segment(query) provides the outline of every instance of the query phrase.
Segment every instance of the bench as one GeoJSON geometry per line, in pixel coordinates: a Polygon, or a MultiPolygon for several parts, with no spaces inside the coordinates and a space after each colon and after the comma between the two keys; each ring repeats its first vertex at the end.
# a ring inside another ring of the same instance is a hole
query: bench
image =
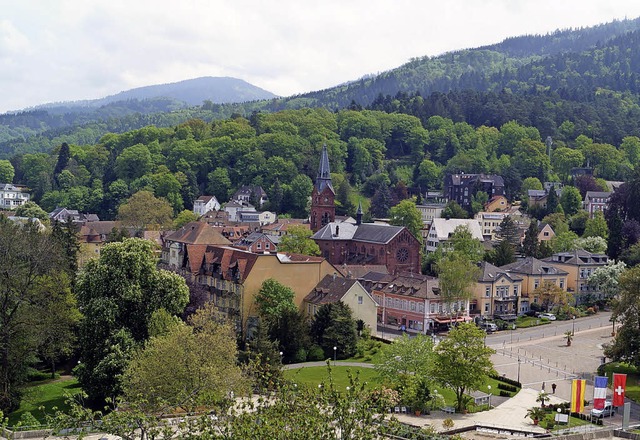
{"type": "Polygon", "coordinates": [[[445,407],[441,408],[442,411],[448,414],[454,414],[455,412],[455,408],[450,406],[445,407]]]}

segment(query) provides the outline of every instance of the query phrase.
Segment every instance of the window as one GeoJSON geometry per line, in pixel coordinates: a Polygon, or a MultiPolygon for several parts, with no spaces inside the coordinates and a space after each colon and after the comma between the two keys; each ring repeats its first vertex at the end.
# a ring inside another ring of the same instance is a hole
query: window
{"type": "Polygon", "coordinates": [[[486,286],[485,289],[485,295],[486,297],[490,297],[491,290],[490,286],[486,286]]]}
{"type": "Polygon", "coordinates": [[[487,313],[489,312],[489,305],[490,307],[489,303],[485,303],[484,308],[484,312],[487,313]]]}
{"type": "Polygon", "coordinates": [[[513,289],[514,296],[518,296],[518,286],[515,286],[514,284],[513,289]]]}
{"type": "Polygon", "coordinates": [[[259,241],[256,245],[256,247],[259,251],[262,247],[260,242],[259,241]]]}
{"type": "Polygon", "coordinates": [[[361,296],[358,296],[358,304],[363,304],[363,296],[359,295],[361,296]]]}
{"type": "Polygon", "coordinates": [[[564,289],[564,280],[560,280],[560,281],[559,285],[561,289],[564,289]]]}
{"type": "Polygon", "coordinates": [[[539,286],[539,282],[540,281],[536,280],[534,282],[534,289],[537,289],[539,286]]]}

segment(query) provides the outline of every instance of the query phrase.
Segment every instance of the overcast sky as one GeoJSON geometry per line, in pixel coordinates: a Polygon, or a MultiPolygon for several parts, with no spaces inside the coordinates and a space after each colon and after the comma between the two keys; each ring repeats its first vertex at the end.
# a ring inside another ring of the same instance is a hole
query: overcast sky
{"type": "Polygon", "coordinates": [[[551,32],[557,29],[588,26],[613,20],[640,17],[640,0],[326,0],[322,1],[292,0],[0,0],[0,113],[50,102],[98,98],[136,87],[172,82],[204,76],[228,76],[240,78],[279,95],[287,95],[320,89],[399,66],[411,58],[497,42],[509,36],[551,32]]]}

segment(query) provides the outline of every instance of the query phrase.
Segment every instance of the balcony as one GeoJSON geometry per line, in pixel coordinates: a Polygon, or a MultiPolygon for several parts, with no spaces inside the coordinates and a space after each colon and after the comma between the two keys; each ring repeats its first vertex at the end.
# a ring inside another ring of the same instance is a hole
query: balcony
{"type": "Polygon", "coordinates": [[[500,297],[495,297],[494,300],[496,302],[513,302],[517,301],[518,297],[516,296],[504,296],[500,297]]]}

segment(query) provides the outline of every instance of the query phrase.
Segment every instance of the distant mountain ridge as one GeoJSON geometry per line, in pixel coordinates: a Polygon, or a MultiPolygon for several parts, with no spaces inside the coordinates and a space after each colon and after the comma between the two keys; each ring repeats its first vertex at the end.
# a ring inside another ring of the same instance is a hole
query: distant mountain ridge
{"type": "Polygon", "coordinates": [[[208,76],[171,83],[139,87],[102,98],[95,99],[38,105],[35,109],[43,109],[55,112],[81,110],[89,108],[97,108],[118,102],[124,102],[134,100],[142,101],[166,98],[188,106],[202,105],[206,100],[216,104],[237,103],[275,98],[277,95],[237,78],[227,77],[212,77],[208,76]]]}

